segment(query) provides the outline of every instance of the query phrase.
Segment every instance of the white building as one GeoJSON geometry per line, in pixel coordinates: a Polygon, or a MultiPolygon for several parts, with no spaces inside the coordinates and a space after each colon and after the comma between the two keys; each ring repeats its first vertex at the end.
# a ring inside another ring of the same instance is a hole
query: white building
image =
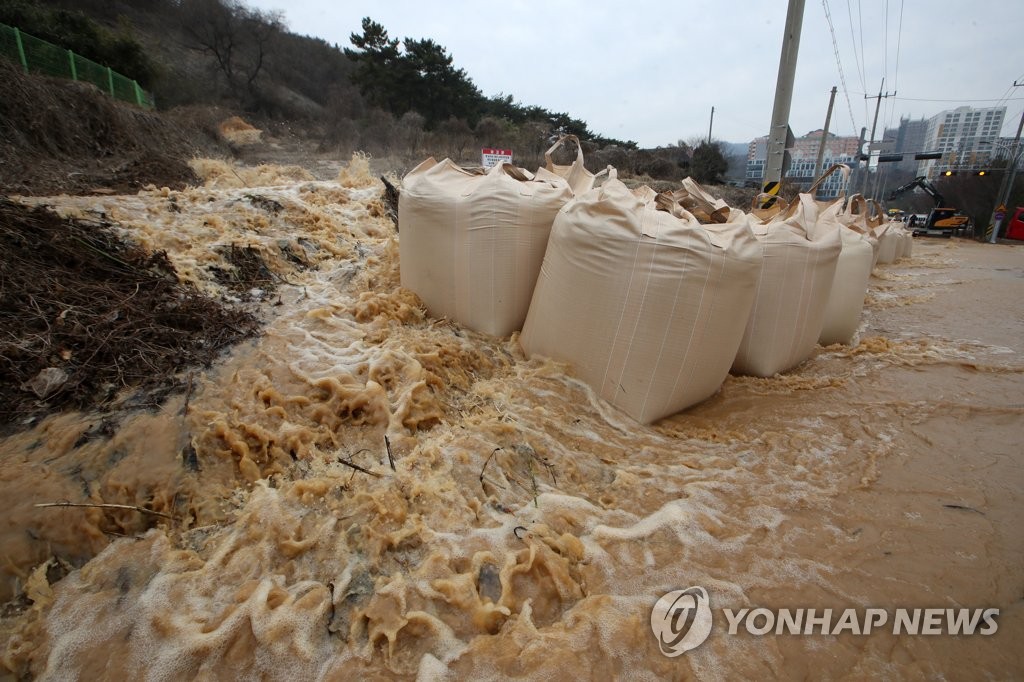
{"type": "MultiPolygon", "coordinates": [[[[784,178],[802,191],[808,189],[815,179],[815,171],[818,149],[822,141],[822,130],[816,130],[794,140],[793,146],[789,151],[790,162],[784,178]]],[[[841,137],[830,133],[826,136],[822,165],[822,172],[837,162],[855,168],[857,163],[856,153],[858,145],[858,137],[841,137]]],[[[763,181],[766,163],[768,138],[764,136],[755,139],[749,143],[746,175],[747,185],[756,186],[763,181]]],[[[823,199],[837,196],[844,191],[842,174],[836,173],[827,178],[816,194],[823,199]]]]}
{"type": "Polygon", "coordinates": [[[943,158],[922,161],[918,167],[918,174],[934,179],[947,170],[958,171],[973,171],[987,167],[998,150],[997,146],[1007,107],[975,108],[964,106],[955,109],[943,111],[928,119],[924,143],[925,149],[943,152],[943,158]]]}

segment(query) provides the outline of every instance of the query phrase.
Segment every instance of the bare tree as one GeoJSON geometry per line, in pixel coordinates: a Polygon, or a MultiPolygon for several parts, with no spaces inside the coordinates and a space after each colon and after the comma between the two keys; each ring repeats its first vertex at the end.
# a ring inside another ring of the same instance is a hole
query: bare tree
{"type": "Polygon", "coordinates": [[[482,146],[497,146],[506,144],[508,135],[507,131],[508,127],[501,119],[493,116],[485,116],[479,120],[474,129],[474,134],[476,142],[482,146]]]}
{"type": "Polygon", "coordinates": [[[473,142],[473,131],[465,120],[452,116],[438,126],[437,133],[440,140],[447,152],[447,156],[457,162],[462,161],[466,151],[473,142]]]}
{"type": "Polygon", "coordinates": [[[237,95],[247,95],[253,104],[258,101],[258,80],[265,70],[273,42],[282,29],[281,12],[265,12],[247,7],[238,0],[182,0],[181,5],[185,19],[183,29],[191,47],[209,55],[214,59],[230,90],[237,95]]]}

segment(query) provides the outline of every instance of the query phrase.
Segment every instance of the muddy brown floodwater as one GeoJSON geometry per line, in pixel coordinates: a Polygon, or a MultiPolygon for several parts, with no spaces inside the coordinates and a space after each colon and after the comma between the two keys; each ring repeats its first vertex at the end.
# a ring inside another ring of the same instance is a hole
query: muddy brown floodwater
{"type": "Polygon", "coordinates": [[[423,315],[414,296],[399,288],[397,239],[380,204],[380,185],[357,167],[333,182],[250,178],[242,186],[98,197],[49,197],[44,201],[68,216],[101,211],[145,247],[166,249],[182,276],[217,294],[218,245],[243,244],[257,248],[283,283],[263,303],[267,330],[197,377],[192,395],[173,398],[160,410],[116,417],[64,412],[0,442],[0,495],[5,500],[2,540],[3,664],[15,675],[48,679],[510,679],[1021,678],[1024,670],[1024,535],[1020,524],[1024,478],[1020,447],[1024,419],[1024,248],[916,239],[914,258],[876,268],[858,346],[818,348],[813,358],[786,375],[765,379],[729,377],[718,396],[646,428],[604,404],[562,365],[525,359],[515,339],[493,339],[423,315]],[[869,635],[729,635],[720,609],[755,608],[999,608],[995,635],[911,636],[880,628],[869,635]],[[695,584],[708,590],[716,622],[705,644],[675,659],[662,656],[649,626],[650,610],[662,593],[695,584]],[[142,506],[174,518],[104,508],[37,508],[36,503],[63,501],[142,506]]]}

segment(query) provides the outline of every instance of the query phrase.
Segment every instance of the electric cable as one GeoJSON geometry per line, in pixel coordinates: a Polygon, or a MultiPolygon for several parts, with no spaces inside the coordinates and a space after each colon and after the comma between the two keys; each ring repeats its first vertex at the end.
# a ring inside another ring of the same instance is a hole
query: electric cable
{"type": "Polygon", "coordinates": [[[828,3],[828,0],[822,0],[822,3],[829,28],[835,55],[836,62],[844,97],[846,101],[851,123],[855,134],[857,130],[857,126],[850,99],[849,92],[841,62],[841,58],[835,31],[828,3]]]}

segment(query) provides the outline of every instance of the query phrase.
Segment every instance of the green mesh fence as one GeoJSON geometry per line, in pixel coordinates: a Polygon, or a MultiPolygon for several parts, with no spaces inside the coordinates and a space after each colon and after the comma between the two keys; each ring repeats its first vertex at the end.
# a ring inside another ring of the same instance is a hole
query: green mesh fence
{"type": "Polygon", "coordinates": [[[143,90],[135,80],[126,77],[84,57],[6,25],[0,23],[0,55],[19,63],[26,72],[37,73],[91,83],[116,99],[133,103],[146,108],[154,108],[154,103],[151,94],[143,90]]]}

